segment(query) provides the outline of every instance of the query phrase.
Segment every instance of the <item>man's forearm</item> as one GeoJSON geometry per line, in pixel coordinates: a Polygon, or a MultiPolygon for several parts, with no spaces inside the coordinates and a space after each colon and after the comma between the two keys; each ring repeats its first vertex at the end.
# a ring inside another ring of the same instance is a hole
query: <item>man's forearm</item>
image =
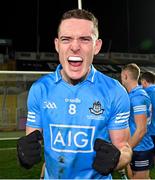
{"type": "Polygon", "coordinates": [[[139,131],[138,130],[136,131],[135,132],[132,137],[131,137],[129,141],[129,146],[130,144],[131,148],[134,148],[136,145],[137,147],[137,145],[142,139],[145,134],[146,130],[141,131],[143,130],[139,131]]]}

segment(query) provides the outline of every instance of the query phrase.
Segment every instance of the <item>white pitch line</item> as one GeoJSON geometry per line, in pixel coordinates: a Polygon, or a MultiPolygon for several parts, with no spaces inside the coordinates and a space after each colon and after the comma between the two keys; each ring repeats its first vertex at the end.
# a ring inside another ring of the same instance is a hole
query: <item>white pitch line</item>
{"type": "Polygon", "coordinates": [[[6,150],[4,151],[9,150],[15,150],[16,148],[17,147],[14,147],[10,148],[0,148],[0,151],[3,151],[6,150]]]}
{"type": "Polygon", "coordinates": [[[12,137],[8,138],[0,138],[0,140],[16,140],[20,138],[21,137],[12,137]]]}
{"type": "Polygon", "coordinates": [[[1,69],[0,74],[48,74],[52,72],[46,71],[8,71],[2,70],[1,69]]]}

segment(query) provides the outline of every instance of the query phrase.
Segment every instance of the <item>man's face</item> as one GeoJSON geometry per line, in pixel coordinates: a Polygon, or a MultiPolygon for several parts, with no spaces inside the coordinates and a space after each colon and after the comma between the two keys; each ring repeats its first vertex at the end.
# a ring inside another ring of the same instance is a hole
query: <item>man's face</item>
{"type": "Polygon", "coordinates": [[[127,75],[127,73],[124,69],[121,73],[121,82],[123,86],[124,84],[124,87],[126,87],[127,75]]]}
{"type": "Polygon", "coordinates": [[[63,68],[61,73],[62,73],[63,78],[68,81],[73,80],[79,80],[86,76],[86,75],[89,71],[90,64],[92,64],[93,59],[94,55],[98,54],[101,48],[102,42],[101,40],[97,40],[95,33],[94,27],[92,22],[87,20],[71,18],[72,19],[67,19],[62,21],[59,29],[58,38],[55,39],[55,46],[56,50],[59,54],[59,58],[60,62],[61,63],[63,68]]]}

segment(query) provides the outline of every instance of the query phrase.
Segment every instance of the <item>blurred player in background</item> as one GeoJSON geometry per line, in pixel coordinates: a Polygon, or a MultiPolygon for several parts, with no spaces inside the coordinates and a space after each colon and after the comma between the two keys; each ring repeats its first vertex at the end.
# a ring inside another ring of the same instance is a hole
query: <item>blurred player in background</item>
{"type": "Polygon", "coordinates": [[[149,126],[149,130],[148,130],[151,136],[154,143],[154,164],[155,162],[155,73],[151,71],[147,71],[147,72],[142,73],[140,80],[141,78],[141,85],[142,85],[144,89],[150,97],[151,98],[152,108],[152,115],[151,122],[149,126]]]}
{"type": "Polygon", "coordinates": [[[127,90],[129,94],[131,108],[130,112],[129,123],[131,135],[131,137],[129,141],[130,146],[133,148],[133,153],[132,160],[129,167],[128,165],[128,174],[129,178],[134,179],[150,179],[149,174],[150,167],[151,169],[153,165],[153,155],[152,151],[154,146],[150,134],[149,136],[148,127],[149,123],[150,125],[151,111],[151,102],[150,98],[140,85],[138,85],[138,82],[140,74],[140,68],[135,64],[133,63],[125,65],[122,69],[121,76],[122,85],[123,84],[127,90]],[[130,172],[130,166],[131,167],[132,172],[131,170],[130,172]]]}

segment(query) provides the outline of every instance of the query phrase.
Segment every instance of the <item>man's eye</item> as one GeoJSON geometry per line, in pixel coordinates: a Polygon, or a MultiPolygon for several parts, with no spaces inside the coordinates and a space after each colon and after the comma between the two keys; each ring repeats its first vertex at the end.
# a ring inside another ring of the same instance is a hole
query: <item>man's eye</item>
{"type": "Polygon", "coordinates": [[[85,42],[91,42],[93,40],[90,38],[84,37],[80,39],[82,40],[80,41],[85,42]]]}
{"type": "Polygon", "coordinates": [[[62,37],[61,42],[66,43],[67,43],[71,40],[67,38],[63,38],[62,37]]]}

